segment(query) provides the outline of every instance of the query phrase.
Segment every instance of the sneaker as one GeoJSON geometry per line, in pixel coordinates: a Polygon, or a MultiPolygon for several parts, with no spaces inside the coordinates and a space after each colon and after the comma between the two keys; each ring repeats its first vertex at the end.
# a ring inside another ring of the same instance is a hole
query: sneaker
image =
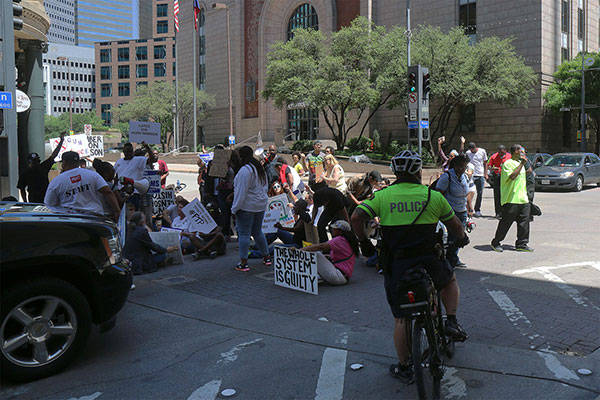
{"type": "Polygon", "coordinates": [[[482,216],[481,212],[480,211],[476,211],[474,214],[474,217],[481,218],[482,216]]]}
{"type": "Polygon", "coordinates": [[[525,252],[532,252],[535,250],[526,245],[521,245],[523,246],[516,246],[515,249],[516,251],[525,252]]]}
{"type": "Polygon", "coordinates": [[[136,285],[132,283],[130,287],[130,290],[135,290],[136,289],[136,285]]]}
{"type": "Polygon", "coordinates": [[[272,260],[270,256],[265,256],[264,258],[263,256],[263,261],[264,265],[268,266],[272,266],[272,260]]]}
{"type": "Polygon", "coordinates": [[[398,379],[407,384],[413,383],[414,379],[413,373],[413,369],[411,365],[404,366],[399,363],[390,365],[389,372],[390,375],[395,378],[398,379]]]}
{"type": "Polygon", "coordinates": [[[458,323],[455,319],[451,320],[446,320],[445,325],[445,333],[447,337],[454,341],[464,342],[468,337],[467,333],[463,329],[458,323]]]}
{"type": "Polygon", "coordinates": [[[217,251],[211,251],[208,256],[211,259],[215,259],[217,256],[217,251]]]}
{"type": "Polygon", "coordinates": [[[454,268],[467,268],[467,264],[463,263],[465,262],[459,261],[454,265],[454,268]]]}
{"type": "Polygon", "coordinates": [[[250,269],[248,265],[246,264],[238,263],[235,268],[236,270],[244,272],[250,271],[250,269]]]}
{"type": "Polygon", "coordinates": [[[202,251],[198,251],[193,254],[193,260],[198,261],[196,260],[205,259],[209,257],[209,256],[206,252],[202,251]]]}
{"type": "Polygon", "coordinates": [[[497,244],[493,241],[492,240],[491,245],[492,249],[497,252],[503,252],[503,248],[502,248],[500,243],[497,243],[497,244]]]}

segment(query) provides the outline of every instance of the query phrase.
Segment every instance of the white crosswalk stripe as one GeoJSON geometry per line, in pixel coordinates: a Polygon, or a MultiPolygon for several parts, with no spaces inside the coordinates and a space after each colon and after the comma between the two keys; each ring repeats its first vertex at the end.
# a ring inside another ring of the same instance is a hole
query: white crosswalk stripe
{"type": "Polygon", "coordinates": [[[346,366],[347,351],[333,348],[326,348],[324,352],[316,390],[315,400],[333,400],[342,399],[346,366]]]}

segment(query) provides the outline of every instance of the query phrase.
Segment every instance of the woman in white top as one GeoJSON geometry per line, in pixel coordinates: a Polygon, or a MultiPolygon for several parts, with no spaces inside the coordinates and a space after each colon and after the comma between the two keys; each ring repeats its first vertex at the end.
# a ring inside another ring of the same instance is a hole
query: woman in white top
{"type": "Polygon", "coordinates": [[[238,150],[242,167],[234,177],[234,196],[231,211],[236,217],[236,226],[238,233],[238,243],[241,262],[235,267],[238,271],[250,271],[247,262],[251,234],[263,257],[263,262],[268,266],[272,265],[267,246],[267,242],[261,228],[268,201],[267,190],[267,176],[260,162],[254,158],[254,151],[248,146],[243,146],[238,150]]]}
{"type": "Polygon", "coordinates": [[[334,155],[330,154],[325,156],[324,164],[325,166],[325,172],[323,176],[324,181],[328,184],[329,187],[336,188],[341,192],[345,194],[347,188],[344,171],[342,167],[337,160],[334,155]]]}

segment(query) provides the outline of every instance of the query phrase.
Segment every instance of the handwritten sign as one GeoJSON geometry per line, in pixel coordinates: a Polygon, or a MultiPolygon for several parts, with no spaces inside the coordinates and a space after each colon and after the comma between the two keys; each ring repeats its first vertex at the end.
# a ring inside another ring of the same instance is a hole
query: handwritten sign
{"type": "Polygon", "coordinates": [[[174,190],[166,190],[162,189],[157,193],[152,193],[152,200],[153,212],[155,215],[160,214],[170,206],[175,204],[175,195],[174,190]]]}
{"type": "Polygon", "coordinates": [[[145,142],[149,144],[161,144],[161,124],[159,123],[147,122],[129,121],[129,142],[140,143],[145,142]]]}
{"type": "Polygon", "coordinates": [[[268,233],[276,233],[277,229],[274,225],[280,220],[281,212],[277,207],[276,209],[268,210],[265,212],[261,229],[263,233],[267,234],[268,233]]]}
{"type": "Polygon", "coordinates": [[[88,146],[89,152],[89,156],[94,158],[99,157],[104,157],[104,153],[103,136],[99,135],[87,135],[88,146]]]}
{"type": "MultiPolygon", "coordinates": [[[[265,216],[272,210],[278,209],[280,211],[279,220],[282,226],[289,227],[294,227],[294,219],[292,210],[288,206],[288,199],[286,194],[269,197],[265,213],[265,216]]],[[[265,226],[264,219],[263,221],[263,227],[265,226]]]]}
{"type": "Polygon", "coordinates": [[[316,164],[315,165],[315,182],[321,182],[323,179],[322,174],[323,176],[324,170],[323,163],[318,163],[316,164]]]}
{"type": "Polygon", "coordinates": [[[149,235],[153,242],[163,247],[167,248],[170,246],[177,246],[180,248],[178,250],[172,253],[167,253],[167,260],[171,259],[173,262],[173,264],[183,264],[183,257],[180,245],[180,233],[176,231],[161,231],[159,232],[149,232],[149,235]]]}
{"type": "Polygon", "coordinates": [[[210,214],[197,198],[196,198],[181,210],[186,216],[189,223],[188,228],[190,232],[199,232],[207,234],[217,227],[217,225],[210,214]]]}
{"type": "Polygon", "coordinates": [[[150,185],[147,193],[151,194],[155,194],[160,193],[161,189],[160,177],[161,179],[160,171],[150,170],[145,170],[143,174],[143,178],[148,180],[150,183],[150,185]]]}
{"type": "Polygon", "coordinates": [[[228,163],[230,159],[231,155],[231,150],[227,149],[215,149],[209,173],[209,176],[214,177],[224,178],[226,176],[228,169],[228,163]]]}
{"type": "Polygon", "coordinates": [[[318,295],[317,253],[304,251],[290,247],[275,246],[274,251],[274,281],[276,285],[311,294],[318,295]]]}
{"type": "Polygon", "coordinates": [[[319,243],[319,240],[318,231],[317,227],[312,224],[304,222],[303,221],[305,232],[306,241],[312,243],[319,243]]]}
{"type": "MultiPolygon", "coordinates": [[[[89,150],[87,136],[85,135],[74,135],[70,136],[65,136],[61,149],[55,159],[57,162],[62,160],[62,154],[67,151],[73,151],[78,153],[81,157],[85,157],[89,156],[89,150]]],[[[58,145],[60,138],[54,138],[49,140],[53,152],[58,145]]]]}

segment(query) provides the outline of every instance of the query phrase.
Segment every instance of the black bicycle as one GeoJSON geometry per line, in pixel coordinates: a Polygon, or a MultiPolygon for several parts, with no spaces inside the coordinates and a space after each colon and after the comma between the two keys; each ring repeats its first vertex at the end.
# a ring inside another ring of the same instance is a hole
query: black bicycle
{"type": "Polygon", "coordinates": [[[429,276],[424,268],[413,268],[407,272],[402,285],[399,289],[405,300],[400,307],[404,315],[407,343],[410,352],[415,374],[415,379],[420,400],[440,399],[441,380],[444,374],[444,358],[450,358],[454,355],[455,347],[454,341],[449,340],[446,336],[444,330],[444,319],[442,315],[442,306],[440,293],[436,290],[429,276]]]}

